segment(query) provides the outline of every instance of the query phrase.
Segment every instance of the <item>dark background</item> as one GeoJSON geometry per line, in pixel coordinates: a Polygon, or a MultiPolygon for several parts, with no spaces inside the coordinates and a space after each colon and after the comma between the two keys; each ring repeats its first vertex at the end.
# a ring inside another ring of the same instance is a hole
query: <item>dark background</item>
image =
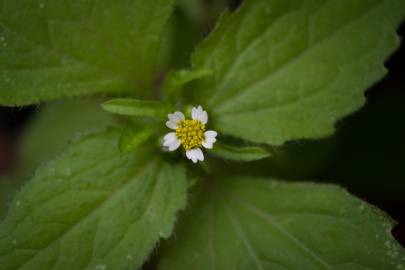
{"type": "MultiPolygon", "coordinates": [[[[247,165],[239,170],[241,174],[246,170],[252,171],[253,166],[264,166],[279,178],[320,181],[336,183],[345,187],[352,193],[369,202],[376,205],[388,213],[399,223],[394,230],[394,235],[405,246],[405,75],[405,47],[403,43],[398,51],[387,61],[386,65],[390,71],[387,77],[366,92],[367,104],[360,110],[340,121],[337,125],[337,132],[334,136],[321,140],[292,142],[281,148],[274,149],[275,153],[273,159],[263,161],[256,165],[247,165]]],[[[18,167],[17,147],[19,138],[26,126],[38,110],[38,105],[21,108],[10,108],[0,107],[0,175],[8,174],[18,167]]],[[[405,28],[403,25],[399,31],[400,36],[405,38],[405,28]]],[[[208,30],[212,25],[212,20],[204,25],[208,30]]],[[[237,2],[230,4],[233,8],[237,6],[237,2]]],[[[212,5],[209,0],[206,5],[212,5]]],[[[233,164],[224,164],[225,167],[233,164]]],[[[261,170],[256,174],[261,175],[261,170]]]]}

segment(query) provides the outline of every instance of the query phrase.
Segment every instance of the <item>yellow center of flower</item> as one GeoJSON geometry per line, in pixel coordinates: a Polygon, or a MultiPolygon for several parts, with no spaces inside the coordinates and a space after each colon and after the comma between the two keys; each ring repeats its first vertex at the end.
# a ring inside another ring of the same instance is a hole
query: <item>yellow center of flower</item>
{"type": "Polygon", "coordinates": [[[176,135],[177,137],[180,141],[186,151],[194,148],[201,147],[204,140],[204,137],[205,125],[200,122],[201,121],[195,120],[184,120],[179,123],[178,129],[177,127],[176,131],[176,135]]]}

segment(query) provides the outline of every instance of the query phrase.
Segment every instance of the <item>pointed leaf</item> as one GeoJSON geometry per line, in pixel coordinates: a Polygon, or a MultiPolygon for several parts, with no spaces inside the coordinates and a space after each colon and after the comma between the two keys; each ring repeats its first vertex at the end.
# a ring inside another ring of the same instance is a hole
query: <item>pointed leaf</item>
{"type": "Polygon", "coordinates": [[[157,101],[148,101],[133,99],[112,99],[102,104],[102,107],[109,112],[120,115],[132,116],[147,117],[151,117],[159,119],[166,119],[168,114],[174,109],[168,104],[163,102],[157,101]]]}
{"type": "Polygon", "coordinates": [[[176,212],[185,205],[186,190],[185,171],[183,167],[158,160],[150,150],[140,149],[132,155],[121,156],[118,149],[118,132],[112,130],[103,132],[94,133],[81,137],[62,155],[38,171],[35,176],[16,196],[12,203],[10,212],[0,228],[0,269],[38,270],[57,269],[136,269],[141,265],[160,238],[169,236],[172,230],[176,212]]]}
{"type": "Polygon", "coordinates": [[[58,1],[42,0],[0,0],[0,105],[23,105],[70,96],[86,95],[104,92],[113,92],[150,90],[156,66],[161,34],[172,10],[173,0],[144,1],[140,0],[94,1],[83,0],[75,1],[62,0],[58,1]]]}
{"type": "Polygon", "coordinates": [[[392,221],[382,212],[352,196],[337,186],[306,183],[284,183],[272,180],[236,178],[209,180],[205,179],[206,185],[199,189],[199,196],[178,230],[172,244],[167,247],[160,264],[160,270],[180,270],[184,269],[203,270],[209,269],[224,270],[234,269],[243,270],[257,269],[262,270],[286,269],[295,270],[309,269],[360,270],[402,269],[405,265],[405,251],[391,236],[392,221]]]}
{"type": "Polygon", "coordinates": [[[364,91],[385,75],[384,60],[399,46],[399,38],[394,31],[405,15],[405,0],[331,0],[317,1],[246,0],[240,9],[232,13],[227,13],[222,16],[215,29],[196,51],[192,60],[194,68],[206,68],[214,71],[214,76],[198,81],[199,85],[195,90],[197,96],[194,102],[202,103],[213,115],[215,129],[225,134],[232,135],[255,142],[277,145],[289,140],[307,138],[318,138],[331,134],[334,130],[334,125],[337,120],[359,108],[364,102],[364,91]]]}
{"type": "Polygon", "coordinates": [[[270,153],[266,150],[260,147],[254,146],[236,146],[230,145],[217,141],[214,147],[211,151],[214,155],[226,159],[238,161],[251,161],[263,159],[269,157],[270,153]]]}

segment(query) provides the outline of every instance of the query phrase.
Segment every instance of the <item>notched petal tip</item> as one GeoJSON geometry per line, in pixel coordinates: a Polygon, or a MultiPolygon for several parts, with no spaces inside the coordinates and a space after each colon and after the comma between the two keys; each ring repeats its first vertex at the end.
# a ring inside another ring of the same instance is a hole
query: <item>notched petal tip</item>
{"type": "Polygon", "coordinates": [[[208,149],[212,149],[213,147],[213,143],[215,142],[206,141],[205,140],[202,144],[204,148],[208,149]]]}
{"type": "Polygon", "coordinates": [[[164,149],[169,151],[173,151],[177,149],[180,145],[181,144],[176,135],[174,132],[172,132],[167,134],[166,134],[163,139],[163,144],[162,144],[164,149]]]}
{"type": "Polygon", "coordinates": [[[204,156],[202,150],[199,148],[196,148],[186,151],[186,155],[188,159],[190,159],[193,163],[197,163],[199,161],[204,161],[204,156]]]}
{"type": "Polygon", "coordinates": [[[203,109],[201,105],[196,106],[198,107],[193,107],[192,110],[192,119],[200,121],[201,123],[205,125],[208,121],[208,113],[205,111],[203,109]]]}
{"type": "Polygon", "coordinates": [[[205,132],[204,135],[206,138],[216,138],[218,134],[217,132],[212,130],[209,130],[205,132]]]}
{"type": "Polygon", "coordinates": [[[169,151],[174,151],[178,149],[180,147],[181,143],[177,138],[176,140],[171,143],[168,147],[169,151]]]}
{"type": "Polygon", "coordinates": [[[171,121],[167,121],[166,124],[166,126],[171,129],[175,129],[179,126],[178,125],[176,122],[169,120],[171,121]]]}
{"type": "Polygon", "coordinates": [[[175,112],[171,114],[168,114],[168,119],[173,122],[177,123],[185,119],[185,117],[183,113],[178,111],[175,112]]]}

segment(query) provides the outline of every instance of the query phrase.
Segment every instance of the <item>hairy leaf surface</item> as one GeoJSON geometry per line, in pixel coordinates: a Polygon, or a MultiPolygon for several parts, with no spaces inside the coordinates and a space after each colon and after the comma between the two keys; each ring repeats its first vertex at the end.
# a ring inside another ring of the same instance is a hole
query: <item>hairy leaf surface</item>
{"type": "Polygon", "coordinates": [[[244,270],[299,270],[306,269],[361,270],[402,269],[405,265],[405,252],[390,234],[393,225],[391,220],[382,212],[352,196],[337,186],[306,183],[283,183],[269,179],[241,178],[229,178],[212,181],[204,180],[205,186],[198,188],[199,194],[188,214],[183,217],[184,222],[180,225],[172,242],[166,249],[160,264],[160,270],[204,270],[208,269],[225,270],[233,269],[244,270]]]}
{"type": "Polygon", "coordinates": [[[113,99],[105,102],[101,105],[105,110],[111,113],[119,115],[133,116],[146,117],[150,117],[160,119],[166,119],[169,112],[173,110],[172,106],[168,103],[163,102],[159,101],[148,101],[135,99],[123,98],[113,99]]]}
{"type": "Polygon", "coordinates": [[[236,146],[230,145],[217,141],[214,148],[210,151],[215,155],[222,158],[231,160],[240,161],[251,161],[263,159],[269,157],[271,154],[266,150],[260,147],[254,146],[236,146]]]}
{"type": "Polygon", "coordinates": [[[40,270],[55,269],[137,269],[143,262],[160,237],[166,238],[171,234],[176,212],[185,205],[186,189],[185,169],[180,165],[169,164],[154,158],[156,154],[141,149],[132,155],[121,156],[118,149],[118,132],[112,130],[103,132],[89,134],[77,140],[63,155],[37,171],[35,176],[16,196],[11,205],[11,211],[0,228],[0,269],[40,270]]]}
{"type": "Polygon", "coordinates": [[[147,1],[137,0],[99,1],[81,0],[75,1],[61,0],[57,1],[43,0],[0,0],[0,105],[24,105],[69,96],[87,95],[102,92],[116,92],[150,90],[155,69],[160,42],[160,36],[171,13],[173,0],[159,0],[147,1]]]}
{"type": "Polygon", "coordinates": [[[307,138],[318,138],[331,134],[334,130],[334,125],[337,120],[359,108],[364,102],[364,91],[370,86],[385,75],[384,60],[398,47],[399,39],[394,31],[405,14],[405,0],[311,0],[297,1],[275,0],[246,0],[240,9],[232,13],[224,13],[213,32],[199,47],[192,58],[193,68],[214,70],[214,75],[201,80],[195,92],[197,101],[207,107],[215,118],[215,128],[220,132],[256,142],[277,145],[289,140],[307,138]]]}

